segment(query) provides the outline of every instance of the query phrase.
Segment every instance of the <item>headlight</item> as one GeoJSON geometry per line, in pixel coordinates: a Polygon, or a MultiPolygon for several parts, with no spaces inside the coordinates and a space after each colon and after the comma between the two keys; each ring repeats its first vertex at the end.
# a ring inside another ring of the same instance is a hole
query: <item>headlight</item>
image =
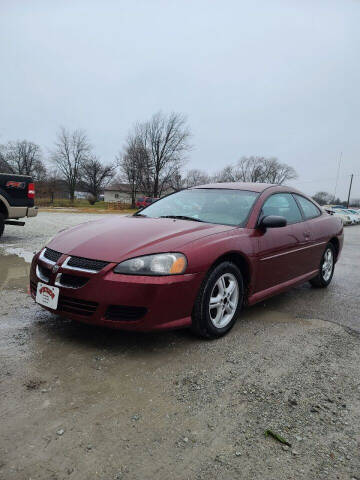
{"type": "Polygon", "coordinates": [[[156,254],[133,258],[120,263],[114,268],[114,273],[136,275],[150,275],[155,276],[180,274],[184,273],[187,263],[186,257],[180,253],[164,253],[160,254],[156,254]]]}

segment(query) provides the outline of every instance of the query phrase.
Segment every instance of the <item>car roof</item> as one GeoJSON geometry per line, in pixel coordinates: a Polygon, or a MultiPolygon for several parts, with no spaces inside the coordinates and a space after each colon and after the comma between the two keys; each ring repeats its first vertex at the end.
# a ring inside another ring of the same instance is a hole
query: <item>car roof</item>
{"type": "Polygon", "coordinates": [[[290,191],[296,193],[302,193],[294,188],[286,186],[275,184],[261,183],[239,182],[226,182],[222,183],[216,183],[201,185],[192,188],[199,189],[227,189],[240,190],[251,191],[255,192],[260,193],[264,191],[269,188],[275,188],[279,191],[285,191],[289,192],[290,191]]]}

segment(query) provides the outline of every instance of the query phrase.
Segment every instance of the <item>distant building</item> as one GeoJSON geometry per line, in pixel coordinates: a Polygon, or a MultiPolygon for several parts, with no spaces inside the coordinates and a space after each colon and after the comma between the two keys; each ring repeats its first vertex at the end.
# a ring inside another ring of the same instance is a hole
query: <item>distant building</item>
{"type": "MultiPolygon", "coordinates": [[[[104,202],[116,202],[131,203],[131,188],[130,184],[122,183],[118,183],[116,184],[112,184],[105,188],[104,193],[104,202]]],[[[169,187],[163,192],[162,196],[166,195],[175,191],[169,187]]],[[[140,191],[136,193],[136,198],[148,196],[144,192],[140,191]]]]}
{"type": "MultiPolygon", "coordinates": [[[[104,189],[104,202],[116,202],[131,203],[131,188],[130,184],[122,183],[119,183],[110,185],[104,189]]],[[[137,197],[145,196],[144,192],[137,192],[137,197]]]]}

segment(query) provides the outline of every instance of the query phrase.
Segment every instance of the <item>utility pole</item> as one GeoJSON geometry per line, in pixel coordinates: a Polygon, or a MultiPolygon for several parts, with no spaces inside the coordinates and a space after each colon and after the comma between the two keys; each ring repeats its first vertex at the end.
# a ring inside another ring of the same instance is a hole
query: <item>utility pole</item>
{"type": "Polygon", "coordinates": [[[347,204],[347,208],[349,208],[350,197],[352,185],[353,179],[354,174],[351,174],[350,178],[351,176],[350,182],[348,195],[347,204]]]}

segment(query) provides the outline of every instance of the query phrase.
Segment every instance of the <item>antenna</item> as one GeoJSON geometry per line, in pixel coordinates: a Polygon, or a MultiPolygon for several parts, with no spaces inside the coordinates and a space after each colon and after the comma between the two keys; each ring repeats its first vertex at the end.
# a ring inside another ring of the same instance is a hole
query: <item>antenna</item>
{"type": "Polygon", "coordinates": [[[336,180],[334,194],[334,200],[335,202],[337,188],[338,184],[340,169],[341,164],[342,160],[342,152],[340,152],[339,160],[338,165],[336,180]]]}

